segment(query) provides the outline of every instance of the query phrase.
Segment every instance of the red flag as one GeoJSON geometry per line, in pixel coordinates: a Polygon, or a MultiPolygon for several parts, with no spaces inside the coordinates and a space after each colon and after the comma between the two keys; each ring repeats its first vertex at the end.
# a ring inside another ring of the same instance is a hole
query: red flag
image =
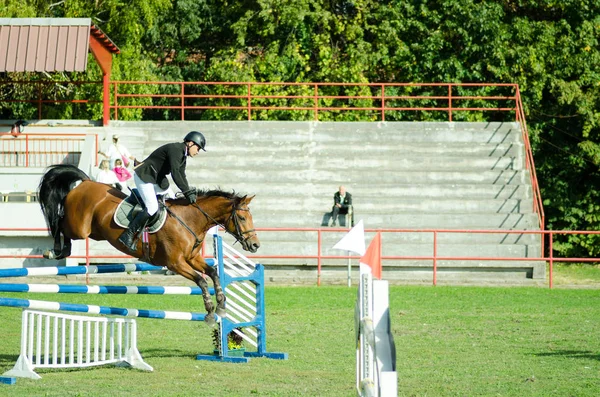
{"type": "Polygon", "coordinates": [[[371,268],[372,276],[378,279],[381,279],[382,272],[381,255],[381,236],[379,231],[373,239],[370,244],[365,254],[360,258],[360,263],[367,265],[371,268]]]}

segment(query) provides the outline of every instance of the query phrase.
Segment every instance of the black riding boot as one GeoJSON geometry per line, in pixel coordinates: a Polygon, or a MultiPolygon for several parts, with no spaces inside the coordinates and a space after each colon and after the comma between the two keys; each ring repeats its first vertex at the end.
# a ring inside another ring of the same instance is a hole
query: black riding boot
{"type": "Polygon", "coordinates": [[[134,240],[135,235],[144,227],[150,215],[143,209],[133,220],[130,224],[127,230],[124,231],[119,238],[119,241],[132,251],[136,251],[136,244],[134,240]]]}

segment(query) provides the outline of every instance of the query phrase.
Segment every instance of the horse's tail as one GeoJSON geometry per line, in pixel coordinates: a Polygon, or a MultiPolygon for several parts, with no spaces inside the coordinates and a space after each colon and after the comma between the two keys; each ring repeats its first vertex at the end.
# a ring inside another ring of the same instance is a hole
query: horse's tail
{"type": "Polygon", "coordinates": [[[60,230],[59,222],[64,214],[64,209],[63,207],[65,198],[72,188],[74,183],[90,179],[84,172],[75,166],[67,164],[58,164],[50,166],[42,177],[38,189],[38,201],[45,219],[51,235],[55,237],[60,230]]]}

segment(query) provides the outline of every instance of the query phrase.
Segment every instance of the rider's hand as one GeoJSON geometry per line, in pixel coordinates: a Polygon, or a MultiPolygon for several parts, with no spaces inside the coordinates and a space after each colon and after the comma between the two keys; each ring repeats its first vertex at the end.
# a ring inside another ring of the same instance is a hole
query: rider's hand
{"type": "Polygon", "coordinates": [[[197,197],[197,192],[196,188],[191,188],[191,189],[183,193],[188,200],[190,204],[196,203],[197,197]]]}

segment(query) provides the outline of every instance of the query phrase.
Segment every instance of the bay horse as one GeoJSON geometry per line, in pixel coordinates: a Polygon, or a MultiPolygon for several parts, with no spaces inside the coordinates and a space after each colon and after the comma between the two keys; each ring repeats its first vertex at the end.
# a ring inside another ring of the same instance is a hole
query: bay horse
{"type": "Polygon", "coordinates": [[[254,197],[242,196],[218,190],[205,191],[198,190],[196,203],[191,204],[184,198],[165,200],[168,216],[162,228],[149,236],[147,258],[142,247],[141,237],[137,242],[136,250],[132,252],[117,239],[124,230],[115,223],[113,216],[120,202],[128,196],[109,185],[93,181],[76,166],[65,164],[49,166],[41,179],[38,189],[38,200],[51,235],[54,239],[54,250],[44,252],[44,257],[51,259],[61,259],[71,255],[71,240],[91,238],[98,241],[105,240],[118,250],[158,266],[165,266],[170,270],[192,281],[201,288],[206,312],[205,322],[215,325],[215,309],[208,288],[207,282],[201,273],[210,277],[214,286],[217,305],[216,314],[222,317],[226,315],[224,294],[215,268],[206,264],[201,254],[201,244],[208,229],[218,224],[241,243],[243,249],[253,253],[261,246],[253,225],[253,219],[248,206],[254,197]],[[64,241],[61,247],[61,233],[64,241]]]}

